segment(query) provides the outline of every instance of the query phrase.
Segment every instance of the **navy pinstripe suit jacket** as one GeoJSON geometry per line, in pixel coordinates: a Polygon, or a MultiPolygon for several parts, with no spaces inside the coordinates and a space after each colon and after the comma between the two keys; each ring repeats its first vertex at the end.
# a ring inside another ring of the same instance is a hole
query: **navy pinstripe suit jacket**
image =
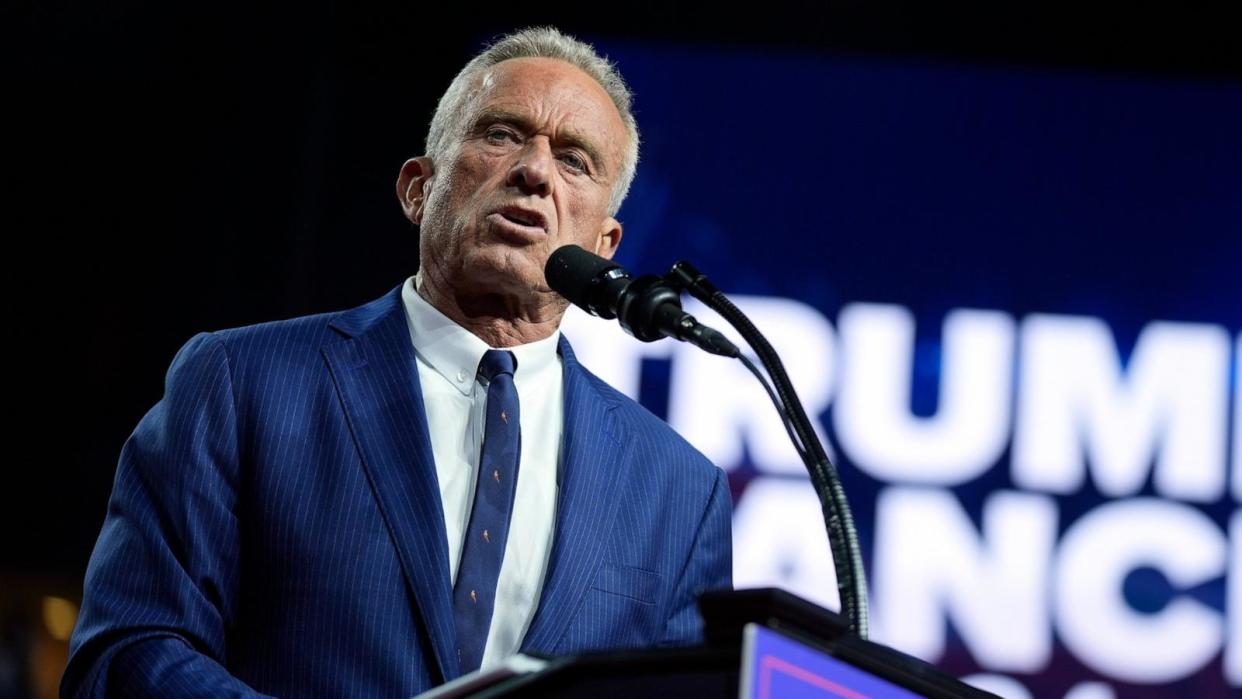
{"type": "MultiPolygon", "coordinates": [[[[167,375],[165,396],[143,419],[124,446],[104,526],[88,567],[84,601],[61,690],[65,696],[245,696],[257,693],[299,696],[406,697],[459,675],[443,516],[415,361],[398,287],[382,298],[352,310],[197,335],[178,352],[167,375]]],[[[701,633],[694,600],[699,592],[731,585],[730,496],[724,475],[658,419],[584,370],[563,338],[565,419],[558,512],[551,559],[538,609],[522,650],[558,655],[610,648],[694,643],[701,633]]]]}

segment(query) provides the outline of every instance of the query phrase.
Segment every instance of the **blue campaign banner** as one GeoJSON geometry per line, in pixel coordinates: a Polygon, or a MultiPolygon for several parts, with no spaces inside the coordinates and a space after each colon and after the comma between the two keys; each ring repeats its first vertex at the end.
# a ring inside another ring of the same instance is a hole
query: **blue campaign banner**
{"type": "Polygon", "coordinates": [[[749,623],[744,630],[740,697],[744,699],[916,699],[919,695],[764,627],[749,623]]]}
{"type": "MultiPolygon", "coordinates": [[[[691,260],[748,313],[777,349],[843,478],[856,517],[870,581],[873,637],[1008,697],[1222,696],[1242,687],[1242,387],[1242,84],[1203,80],[729,48],[599,43],[631,81],[643,142],[638,178],[619,216],[626,228],[618,259],[636,273],[663,273],[677,259],[691,260]]],[[[586,365],[663,417],[729,474],[735,500],[735,578],[737,586],[779,585],[832,608],[839,604],[819,507],[771,404],[742,366],[669,341],[640,344],[604,322],[573,314],[565,327],[586,365]]],[[[720,328],[720,319],[689,302],[692,312],[720,328]]]]}

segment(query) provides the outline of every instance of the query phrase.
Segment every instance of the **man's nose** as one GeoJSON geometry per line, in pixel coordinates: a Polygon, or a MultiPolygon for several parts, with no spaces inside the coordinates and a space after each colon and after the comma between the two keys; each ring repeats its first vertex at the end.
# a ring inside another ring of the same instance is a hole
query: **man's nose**
{"type": "Polygon", "coordinates": [[[537,137],[528,141],[508,173],[507,184],[518,188],[525,193],[543,196],[551,195],[554,158],[546,138],[537,137]]]}

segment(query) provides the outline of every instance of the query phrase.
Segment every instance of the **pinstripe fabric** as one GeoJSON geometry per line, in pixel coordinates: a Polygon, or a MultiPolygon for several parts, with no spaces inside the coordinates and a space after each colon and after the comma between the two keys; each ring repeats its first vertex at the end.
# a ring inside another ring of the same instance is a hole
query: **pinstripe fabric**
{"type": "MultiPolygon", "coordinates": [[[[84,601],[61,691],[65,696],[282,696],[407,697],[458,674],[443,518],[414,357],[397,288],[382,298],[352,310],[197,335],[179,351],[168,372],[164,397],[141,421],[122,451],[107,516],[87,572],[84,601]]],[[[543,596],[522,648],[552,654],[694,641],[700,636],[694,598],[700,590],[730,585],[729,493],[722,474],[659,420],[581,368],[563,338],[566,420],[556,532],[543,596]]]]}

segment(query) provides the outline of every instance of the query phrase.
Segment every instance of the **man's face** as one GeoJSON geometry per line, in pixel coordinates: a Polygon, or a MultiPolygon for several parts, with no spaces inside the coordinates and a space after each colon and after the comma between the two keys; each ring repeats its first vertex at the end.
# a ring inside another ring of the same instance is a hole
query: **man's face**
{"type": "Polygon", "coordinates": [[[480,93],[462,107],[458,132],[451,134],[440,163],[421,158],[407,162],[397,186],[408,215],[421,229],[420,252],[424,274],[462,294],[499,294],[523,303],[548,293],[542,268],[553,250],[574,243],[605,257],[611,257],[621,237],[621,225],[607,214],[610,196],[620,169],[628,134],[618,110],[602,87],[584,72],[563,61],[544,58],[524,58],[500,62],[485,75],[480,93]],[[420,176],[406,177],[412,168],[431,171],[420,176]]]}

